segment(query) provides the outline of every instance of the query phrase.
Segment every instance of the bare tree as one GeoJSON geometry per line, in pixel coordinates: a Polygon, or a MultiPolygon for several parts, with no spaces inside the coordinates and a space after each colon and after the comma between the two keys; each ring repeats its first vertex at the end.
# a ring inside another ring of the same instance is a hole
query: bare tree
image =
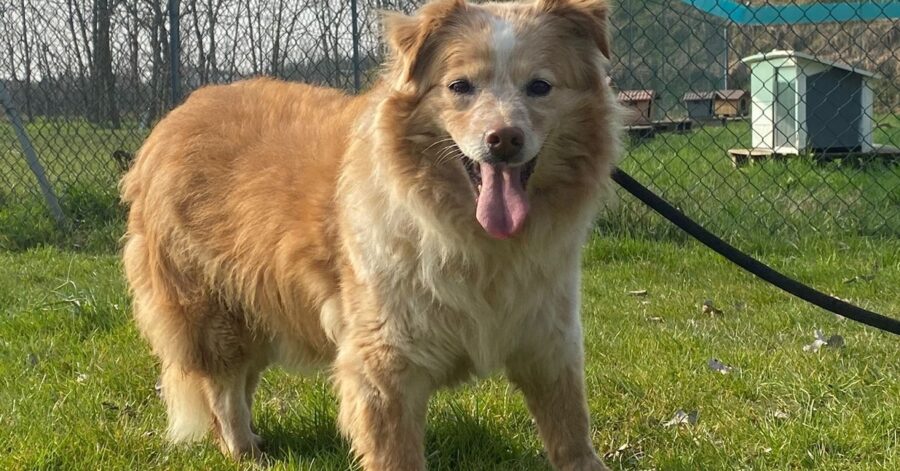
{"type": "Polygon", "coordinates": [[[207,62],[209,69],[209,74],[213,82],[219,82],[219,69],[217,53],[217,28],[219,20],[219,16],[224,0],[207,0],[207,33],[209,42],[207,62]]]}
{"type": "Polygon", "coordinates": [[[13,17],[14,7],[4,5],[0,11],[0,26],[2,30],[0,37],[6,45],[6,57],[9,77],[14,82],[18,81],[18,71],[19,67],[16,58],[14,46],[17,43],[16,34],[15,18],[13,17]]]}
{"type": "Polygon", "coordinates": [[[127,14],[125,21],[126,34],[128,49],[128,75],[131,82],[131,87],[136,90],[139,88],[141,79],[140,68],[140,52],[139,39],[141,27],[141,23],[134,0],[129,0],[124,3],[127,14]]]}
{"type": "Polygon", "coordinates": [[[245,0],[247,17],[250,48],[252,72],[254,75],[259,74],[261,70],[260,63],[262,56],[262,34],[256,35],[254,31],[254,23],[256,23],[256,32],[259,33],[261,29],[261,15],[259,7],[255,9],[251,7],[251,0],[245,0]],[[259,54],[257,50],[259,48],[259,54]]]}
{"type": "Polygon", "coordinates": [[[321,34],[318,44],[323,61],[319,66],[319,71],[328,83],[334,86],[340,86],[344,84],[346,77],[342,70],[342,64],[346,58],[346,54],[342,54],[340,41],[346,29],[340,26],[347,24],[349,11],[347,2],[329,0],[324,2],[317,2],[315,13],[317,27],[321,34]]]}
{"type": "Polygon", "coordinates": [[[143,0],[150,13],[150,22],[149,26],[151,39],[151,76],[150,80],[151,102],[148,111],[148,121],[152,121],[162,114],[166,103],[166,84],[164,80],[169,58],[169,49],[168,34],[166,26],[166,11],[161,7],[162,2],[158,0],[143,0]]]}
{"type": "Polygon", "coordinates": [[[195,36],[197,52],[197,70],[201,84],[218,81],[217,30],[220,12],[225,0],[206,0],[202,4],[195,0],[190,0],[186,14],[190,16],[192,21],[192,26],[195,36]]]}
{"type": "Polygon", "coordinates": [[[277,0],[277,4],[274,21],[275,25],[274,29],[272,29],[273,38],[272,39],[273,46],[272,47],[269,72],[272,75],[278,75],[281,68],[280,58],[281,44],[281,39],[284,11],[284,0],[277,0]]]}
{"type": "Polygon", "coordinates": [[[197,4],[197,0],[190,0],[188,4],[188,11],[184,13],[191,17],[193,29],[196,37],[197,59],[197,71],[200,84],[205,84],[209,82],[208,73],[206,62],[207,55],[204,46],[204,38],[205,28],[201,28],[200,21],[200,13],[197,4]]]}
{"type": "Polygon", "coordinates": [[[112,68],[112,54],[110,41],[111,29],[111,11],[115,6],[115,0],[93,0],[93,10],[91,38],[94,57],[91,78],[92,78],[94,110],[94,120],[111,126],[118,129],[121,124],[115,96],[115,79],[112,68]]]}
{"type": "Polygon", "coordinates": [[[85,87],[87,80],[87,69],[86,62],[90,56],[89,49],[87,44],[83,44],[85,37],[83,18],[81,14],[81,10],[82,6],[75,0],[66,0],[67,14],[67,23],[69,36],[72,46],[71,53],[75,58],[75,62],[77,69],[77,74],[78,90],[86,110],[90,105],[90,96],[85,87]],[[80,26],[81,36],[79,36],[79,29],[76,29],[76,23],[80,26]],[[84,51],[89,51],[85,56],[84,51]]]}
{"type": "MultiPolygon", "coordinates": [[[[29,119],[33,117],[32,98],[32,46],[29,33],[30,31],[26,4],[24,0],[20,0],[22,55],[24,74],[25,113],[29,119]]],[[[10,46],[10,54],[13,54],[12,46],[10,46]]]]}

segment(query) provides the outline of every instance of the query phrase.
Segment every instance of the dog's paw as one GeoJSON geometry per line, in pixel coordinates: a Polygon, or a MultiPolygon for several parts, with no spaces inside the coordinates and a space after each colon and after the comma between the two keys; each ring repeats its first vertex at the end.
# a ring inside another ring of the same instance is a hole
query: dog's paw
{"type": "Polygon", "coordinates": [[[254,445],[259,449],[263,448],[265,442],[263,438],[257,434],[252,432],[251,436],[251,440],[254,445]]]}
{"type": "Polygon", "coordinates": [[[594,455],[591,455],[575,461],[567,465],[560,468],[559,471],[609,471],[609,469],[603,464],[601,460],[594,455]]]}
{"type": "Polygon", "coordinates": [[[245,443],[228,444],[222,439],[217,439],[217,444],[224,455],[228,456],[237,461],[243,461],[254,462],[262,465],[266,460],[266,456],[260,448],[263,442],[262,438],[255,434],[252,434],[250,439],[245,443]]]}

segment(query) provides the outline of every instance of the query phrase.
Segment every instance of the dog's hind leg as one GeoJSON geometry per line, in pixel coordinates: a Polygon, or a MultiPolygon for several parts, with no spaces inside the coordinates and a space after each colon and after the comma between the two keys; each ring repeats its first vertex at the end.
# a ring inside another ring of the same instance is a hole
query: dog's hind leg
{"type": "Polygon", "coordinates": [[[198,440],[204,437],[210,429],[213,418],[204,393],[202,379],[197,375],[186,372],[180,365],[171,364],[163,367],[161,378],[161,393],[167,408],[168,422],[168,435],[170,440],[175,443],[179,443],[198,440]]]}
{"type": "Polygon", "coordinates": [[[136,318],[141,331],[149,340],[162,364],[161,393],[166,404],[169,422],[168,433],[170,440],[177,443],[200,439],[212,430],[223,452],[236,458],[259,456],[260,439],[251,429],[252,396],[261,372],[269,361],[268,350],[264,343],[255,339],[241,316],[227,310],[217,303],[201,300],[188,304],[153,302],[153,298],[135,296],[136,318]]]}
{"type": "Polygon", "coordinates": [[[173,261],[173,248],[156,243],[151,244],[143,234],[131,234],[125,247],[123,257],[126,274],[134,294],[134,315],[137,326],[162,364],[162,395],[167,407],[169,422],[168,433],[170,440],[177,443],[199,439],[212,430],[224,452],[234,457],[259,456],[259,438],[251,429],[252,396],[261,372],[270,361],[269,348],[262,332],[254,332],[241,309],[224,303],[219,293],[210,291],[197,268],[177,258],[173,261]]]}
{"type": "Polygon", "coordinates": [[[164,348],[156,349],[163,361],[162,392],[169,418],[169,438],[176,443],[200,439],[211,429],[224,454],[237,458],[258,456],[261,440],[251,429],[252,398],[261,373],[268,363],[266,348],[253,349],[249,331],[225,312],[214,315],[210,313],[202,316],[204,328],[195,328],[191,338],[185,329],[178,333],[189,338],[171,338],[164,348]],[[177,345],[182,349],[172,348],[177,345]]]}
{"type": "MultiPolygon", "coordinates": [[[[262,372],[267,366],[265,362],[259,361],[261,362],[252,362],[248,367],[245,383],[245,397],[247,405],[247,410],[249,410],[252,416],[253,404],[253,400],[260,378],[262,372]]],[[[255,429],[251,419],[251,433],[254,444],[258,447],[262,446],[263,440],[257,433],[256,427],[255,429]]]]}
{"type": "Polygon", "coordinates": [[[252,430],[251,426],[252,416],[250,407],[253,398],[248,397],[248,382],[252,374],[259,374],[248,370],[251,368],[247,365],[233,371],[204,378],[204,391],[211,411],[214,418],[214,430],[220,447],[224,453],[238,459],[246,457],[259,457],[261,453],[259,447],[259,438],[252,430]]]}

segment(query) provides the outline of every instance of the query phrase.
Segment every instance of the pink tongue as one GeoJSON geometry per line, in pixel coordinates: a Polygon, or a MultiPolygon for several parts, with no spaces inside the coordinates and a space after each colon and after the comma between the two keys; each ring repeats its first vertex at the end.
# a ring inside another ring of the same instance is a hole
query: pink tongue
{"type": "Polygon", "coordinates": [[[529,210],[529,206],[525,192],[521,182],[521,167],[511,167],[501,164],[496,166],[484,163],[480,163],[482,185],[477,201],[476,218],[489,235],[498,239],[504,239],[514,236],[522,229],[529,210]]]}

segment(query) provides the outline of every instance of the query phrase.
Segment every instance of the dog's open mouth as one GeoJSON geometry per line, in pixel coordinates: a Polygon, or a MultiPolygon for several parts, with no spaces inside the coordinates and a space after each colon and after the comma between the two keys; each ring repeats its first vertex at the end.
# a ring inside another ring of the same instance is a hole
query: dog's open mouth
{"type": "Polygon", "coordinates": [[[478,162],[463,156],[463,162],[477,196],[476,218],[487,233],[496,239],[505,239],[515,236],[523,228],[529,209],[529,205],[526,190],[528,182],[534,171],[537,159],[533,159],[524,165],[512,166],[505,164],[494,164],[478,162]]]}
{"type": "MultiPolygon", "coordinates": [[[[477,194],[481,191],[482,180],[480,164],[467,157],[463,156],[462,158],[465,168],[470,179],[477,194]]],[[[532,159],[522,167],[520,175],[520,182],[523,188],[527,189],[527,184],[534,171],[536,165],[537,159],[532,159]]]]}

